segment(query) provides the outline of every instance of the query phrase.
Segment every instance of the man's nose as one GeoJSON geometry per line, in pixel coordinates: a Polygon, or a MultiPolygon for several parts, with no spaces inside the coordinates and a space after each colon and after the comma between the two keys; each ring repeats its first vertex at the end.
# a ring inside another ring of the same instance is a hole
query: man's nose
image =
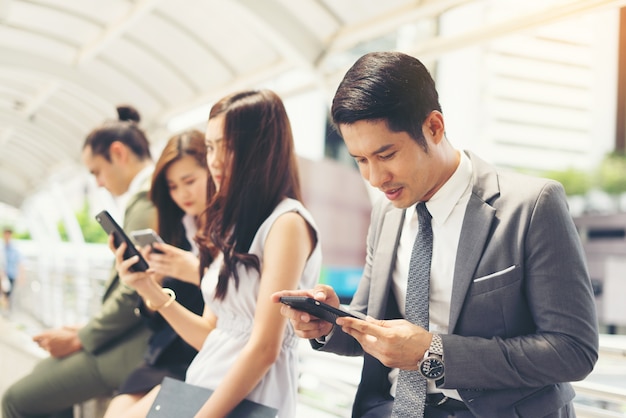
{"type": "Polygon", "coordinates": [[[383,168],[376,164],[370,164],[367,171],[367,175],[366,180],[368,180],[372,187],[379,188],[388,181],[388,173],[383,168]]]}

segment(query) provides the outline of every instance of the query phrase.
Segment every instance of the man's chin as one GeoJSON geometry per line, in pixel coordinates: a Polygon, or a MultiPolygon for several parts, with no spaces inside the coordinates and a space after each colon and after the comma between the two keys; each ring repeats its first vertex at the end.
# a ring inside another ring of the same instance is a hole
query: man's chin
{"type": "Polygon", "coordinates": [[[389,199],[392,204],[395,208],[402,209],[406,209],[413,206],[413,204],[404,200],[400,199],[393,200],[389,199]]]}

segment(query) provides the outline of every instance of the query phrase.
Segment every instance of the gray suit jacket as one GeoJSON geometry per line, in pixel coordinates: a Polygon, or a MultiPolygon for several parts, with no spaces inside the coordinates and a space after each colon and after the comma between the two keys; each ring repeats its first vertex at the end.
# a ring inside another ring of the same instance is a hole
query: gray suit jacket
{"type": "MultiPolygon", "coordinates": [[[[443,387],[457,390],[475,417],[574,417],[571,403],[575,393],[568,382],[584,379],[597,361],[598,333],[594,298],[578,235],[569,213],[563,188],[557,182],[510,173],[501,173],[468,151],[473,167],[473,187],[463,223],[456,259],[449,323],[450,334],[442,336],[446,369],[443,387]]],[[[362,279],[351,303],[351,308],[378,318],[398,318],[397,308],[390,286],[404,212],[384,201],[374,207],[368,238],[366,263],[362,279]]],[[[362,378],[354,405],[353,416],[358,416],[377,403],[389,401],[388,368],[365,353],[362,378]]],[[[358,342],[337,328],[321,350],[347,355],[363,355],[358,342]]]]}

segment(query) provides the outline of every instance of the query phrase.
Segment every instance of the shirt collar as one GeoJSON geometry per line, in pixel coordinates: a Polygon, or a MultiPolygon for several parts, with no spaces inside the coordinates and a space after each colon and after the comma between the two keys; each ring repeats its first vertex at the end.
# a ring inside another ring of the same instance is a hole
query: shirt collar
{"type": "Polygon", "coordinates": [[[197,245],[194,239],[197,231],[197,224],[196,217],[189,214],[185,214],[182,219],[182,223],[184,227],[187,240],[190,244],[192,253],[197,256],[199,252],[197,245]]]}
{"type": "Polygon", "coordinates": [[[120,211],[124,212],[127,204],[132,196],[141,191],[142,191],[144,183],[146,182],[153,173],[154,167],[151,163],[137,173],[130,183],[128,188],[126,192],[120,195],[115,199],[118,207],[120,211]]]}
{"type": "Polygon", "coordinates": [[[443,224],[452,212],[457,203],[470,189],[472,178],[472,165],[470,160],[464,152],[460,152],[460,162],[452,176],[444,184],[433,196],[430,200],[426,202],[426,206],[430,213],[435,223],[439,224],[443,224]]]}

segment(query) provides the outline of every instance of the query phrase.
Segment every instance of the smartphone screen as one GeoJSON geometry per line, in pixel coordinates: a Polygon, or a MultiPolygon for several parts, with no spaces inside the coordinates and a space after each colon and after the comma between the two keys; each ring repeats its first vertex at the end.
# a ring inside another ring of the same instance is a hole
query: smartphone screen
{"type": "Polygon", "coordinates": [[[148,264],[136,248],[133,242],[128,237],[123,230],[106,210],[104,210],[96,215],[96,219],[108,235],[113,234],[115,247],[117,248],[122,242],[126,242],[126,249],[124,253],[124,259],[127,259],[135,255],[139,255],[139,261],[131,266],[130,270],[134,272],[145,271],[148,269],[148,264]]]}
{"type": "MultiPolygon", "coordinates": [[[[146,246],[151,246],[155,243],[164,243],[164,241],[153,229],[146,229],[131,231],[130,234],[134,241],[141,247],[146,246]]],[[[162,253],[162,252],[153,248],[152,250],[157,253],[162,253]]]]}
{"type": "Polygon", "coordinates": [[[336,317],[345,317],[347,316],[360,319],[365,319],[365,315],[357,312],[352,312],[338,308],[336,308],[323,302],[318,301],[312,298],[303,296],[286,296],[280,298],[280,302],[296,309],[301,310],[326,321],[335,324],[336,317]]]}
{"type": "Polygon", "coordinates": [[[156,253],[163,253],[155,248],[154,249],[153,244],[157,242],[160,243],[164,243],[164,240],[151,228],[146,229],[131,231],[130,234],[134,241],[141,247],[150,245],[149,246],[153,247],[152,251],[156,253]]]}

